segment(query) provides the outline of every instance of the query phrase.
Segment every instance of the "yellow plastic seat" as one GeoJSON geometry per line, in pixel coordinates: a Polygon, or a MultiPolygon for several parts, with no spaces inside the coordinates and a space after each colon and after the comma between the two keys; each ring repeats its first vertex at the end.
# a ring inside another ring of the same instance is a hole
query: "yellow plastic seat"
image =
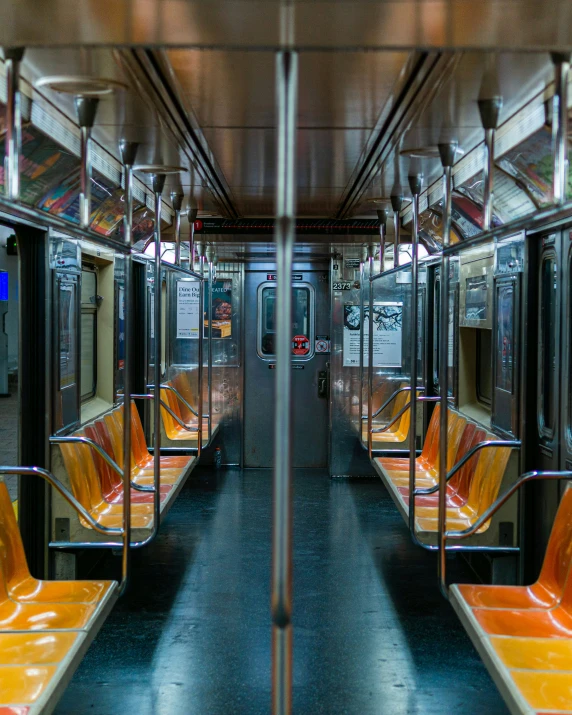
{"type": "Polygon", "coordinates": [[[49,603],[92,603],[100,601],[114,585],[112,581],[48,581],[35,579],[30,574],[18,526],[8,491],[4,483],[0,483],[0,541],[4,547],[0,551],[0,561],[10,597],[15,600],[30,603],[34,602],[49,603]]]}
{"type": "MultiPolygon", "coordinates": [[[[385,444],[402,443],[406,441],[408,437],[410,424],[410,409],[407,409],[395,423],[385,431],[377,433],[375,431],[372,436],[372,442],[375,446],[385,444]]],[[[411,392],[407,391],[401,393],[395,398],[391,418],[392,419],[409,403],[411,392]]],[[[367,441],[367,422],[365,438],[367,441]]]]}
{"type": "MultiPolygon", "coordinates": [[[[197,431],[192,432],[182,427],[162,405],[161,412],[165,432],[169,440],[174,441],[182,441],[198,443],[198,435],[197,431]]],[[[187,424],[183,419],[181,412],[180,407],[185,407],[171,390],[161,389],[161,398],[164,403],[168,405],[172,412],[188,427],[195,430],[198,426],[198,420],[194,415],[187,424]]],[[[208,439],[208,424],[203,429],[203,439],[208,439]]]]}

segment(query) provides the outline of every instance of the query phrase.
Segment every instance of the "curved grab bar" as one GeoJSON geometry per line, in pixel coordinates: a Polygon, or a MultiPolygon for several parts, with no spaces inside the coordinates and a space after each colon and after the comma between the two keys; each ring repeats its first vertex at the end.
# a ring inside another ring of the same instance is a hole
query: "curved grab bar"
{"type": "MultiPolygon", "coordinates": [[[[161,398],[160,401],[161,406],[165,408],[170,415],[175,419],[180,426],[186,430],[191,432],[198,433],[200,428],[196,427],[190,427],[185,424],[171,409],[161,398]]],[[[155,398],[154,394],[138,394],[136,395],[132,395],[132,399],[147,399],[154,400],[155,398]]]]}
{"type": "MultiPolygon", "coordinates": [[[[527,483],[536,479],[572,479],[572,471],[556,471],[548,470],[544,471],[534,470],[522,474],[519,478],[505,493],[498,497],[480,517],[469,527],[461,531],[452,531],[444,532],[440,537],[437,547],[440,553],[448,550],[447,543],[447,539],[456,539],[461,540],[476,533],[508,500],[512,496],[518,491],[522,485],[527,483]]],[[[442,592],[448,599],[448,588],[446,578],[446,561],[444,558],[441,570],[439,584],[442,592]]]]}
{"type": "Polygon", "coordinates": [[[534,470],[524,474],[502,495],[495,500],[491,505],[477,520],[473,525],[462,531],[449,531],[445,533],[445,538],[450,539],[462,539],[472,535],[491,518],[522,485],[536,479],[572,479],[572,471],[553,471],[549,470],[545,471],[534,470]]]}
{"type": "MultiPolygon", "coordinates": [[[[171,385],[167,384],[161,384],[160,388],[172,391],[181,402],[190,410],[192,414],[198,417],[198,413],[188,402],[181,394],[176,388],[171,385]]],[[[154,390],[155,386],[152,384],[148,384],[147,387],[149,389],[154,390]]],[[[203,415],[203,418],[209,416],[207,415],[203,415]]]]}
{"type": "MultiPolygon", "coordinates": [[[[91,439],[84,436],[51,436],[48,441],[53,444],[77,443],[86,444],[96,451],[113,470],[123,479],[124,473],[123,471],[115,461],[101,446],[91,439]]],[[[139,485],[130,480],[131,487],[136,490],[146,492],[153,492],[155,488],[139,485]]]]}
{"type": "MultiPolygon", "coordinates": [[[[373,418],[377,417],[400,393],[407,391],[411,391],[411,386],[404,386],[395,391],[373,414],[372,417],[373,418]]],[[[421,386],[417,388],[417,392],[424,392],[425,388],[421,386]]],[[[365,415],[366,416],[362,415],[362,420],[367,420],[369,416],[365,415]]]]}
{"type": "MultiPolygon", "coordinates": [[[[376,429],[372,429],[372,434],[378,434],[386,431],[390,427],[410,408],[411,402],[408,402],[394,417],[388,424],[381,428],[376,429]]],[[[415,399],[418,401],[425,402],[439,402],[441,397],[435,396],[419,396],[415,399]]]]}
{"type": "MultiPolygon", "coordinates": [[[[56,478],[50,471],[39,467],[18,467],[0,466],[0,475],[8,475],[12,474],[22,476],[34,475],[41,477],[54,487],[79,514],[91,525],[93,529],[105,535],[124,536],[123,529],[112,527],[107,527],[99,525],[90,514],[61,481],[56,478]]],[[[122,547],[122,544],[117,545],[122,547]]]]}
{"type": "MultiPolygon", "coordinates": [[[[462,468],[474,455],[476,453],[482,449],[492,447],[508,447],[518,449],[522,446],[520,440],[486,440],[472,447],[452,468],[446,475],[446,481],[448,482],[458,470],[462,468]]],[[[414,492],[414,496],[427,495],[437,492],[439,488],[439,483],[433,487],[416,490],[414,492]]]]}

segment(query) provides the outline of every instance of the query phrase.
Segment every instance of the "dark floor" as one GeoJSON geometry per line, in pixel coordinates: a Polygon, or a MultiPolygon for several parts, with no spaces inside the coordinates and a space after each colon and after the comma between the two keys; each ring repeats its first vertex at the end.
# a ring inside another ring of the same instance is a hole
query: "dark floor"
{"type": "MultiPolygon", "coordinates": [[[[57,708],[56,714],[128,715],[270,713],[270,630],[269,605],[271,513],[271,474],[267,471],[196,471],[169,515],[155,544],[134,555],[132,584],[129,594],[117,605],[89,651],[57,708]]],[[[330,480],[324,472],[298,470],[295,476],[294,639],[294,712],[307,714],[405,714],[504,715],[508,712],[453,611],[437,592],[435,557],[413,546],[400,516],[379,480],[330,480]]],[[[108,563],[104,570],[112,572],[117,563],[108,563]]]]}

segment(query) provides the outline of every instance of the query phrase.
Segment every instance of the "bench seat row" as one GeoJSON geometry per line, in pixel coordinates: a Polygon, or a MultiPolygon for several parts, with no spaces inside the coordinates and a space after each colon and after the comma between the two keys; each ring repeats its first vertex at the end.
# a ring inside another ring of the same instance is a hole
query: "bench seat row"
{"type": "MultiPolygon", "coordinates": [[[[447,530],[461,530],[473,525],[480,516],[492,503],[499,493],[511,452],[509,447],[494,447],[479,451],[449,480],[447,488],[447,530]]],[[[450,408],[448,414],[448,440],[447,469],[451,470],[471,449],[483,441],[498,438],[450,408]]],[[[439,482],[440,406],[436,405],[431,418],[421,455],[415,459],[415,489],[434,488],[439,482]]],[[[410,496],[409,491],[409,458],[378,457],[374,459],[373,464],[406,521],[409,517],[410,496]]],[[[438,527],[438,496],[436,492],[428,495],[417,495],[415,503],[415,525],[418,538],[424,543],[435,544],[438,527]]],[[[498,527],[499,521],[498,517],[483,525],[472,539],[494,543],[498,538],[498,527]]]]}

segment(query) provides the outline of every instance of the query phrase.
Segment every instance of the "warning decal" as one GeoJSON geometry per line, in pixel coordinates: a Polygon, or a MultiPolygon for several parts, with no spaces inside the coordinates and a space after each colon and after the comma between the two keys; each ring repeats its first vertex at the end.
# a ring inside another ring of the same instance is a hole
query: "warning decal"
{"type": "Polygon", "coordinates": [[[298,356],[302,356],[307,355],[310,351],[310,342],[307,336],[301,335],[295,335],[292,340],[292,354],[298,356]]]}
{"type": "Polygon", "coordinates": [[[318,337],[315,342],[315,353],[330,353],[330,343],[329,339],[322,338],[318,339],[318,337]]]}

